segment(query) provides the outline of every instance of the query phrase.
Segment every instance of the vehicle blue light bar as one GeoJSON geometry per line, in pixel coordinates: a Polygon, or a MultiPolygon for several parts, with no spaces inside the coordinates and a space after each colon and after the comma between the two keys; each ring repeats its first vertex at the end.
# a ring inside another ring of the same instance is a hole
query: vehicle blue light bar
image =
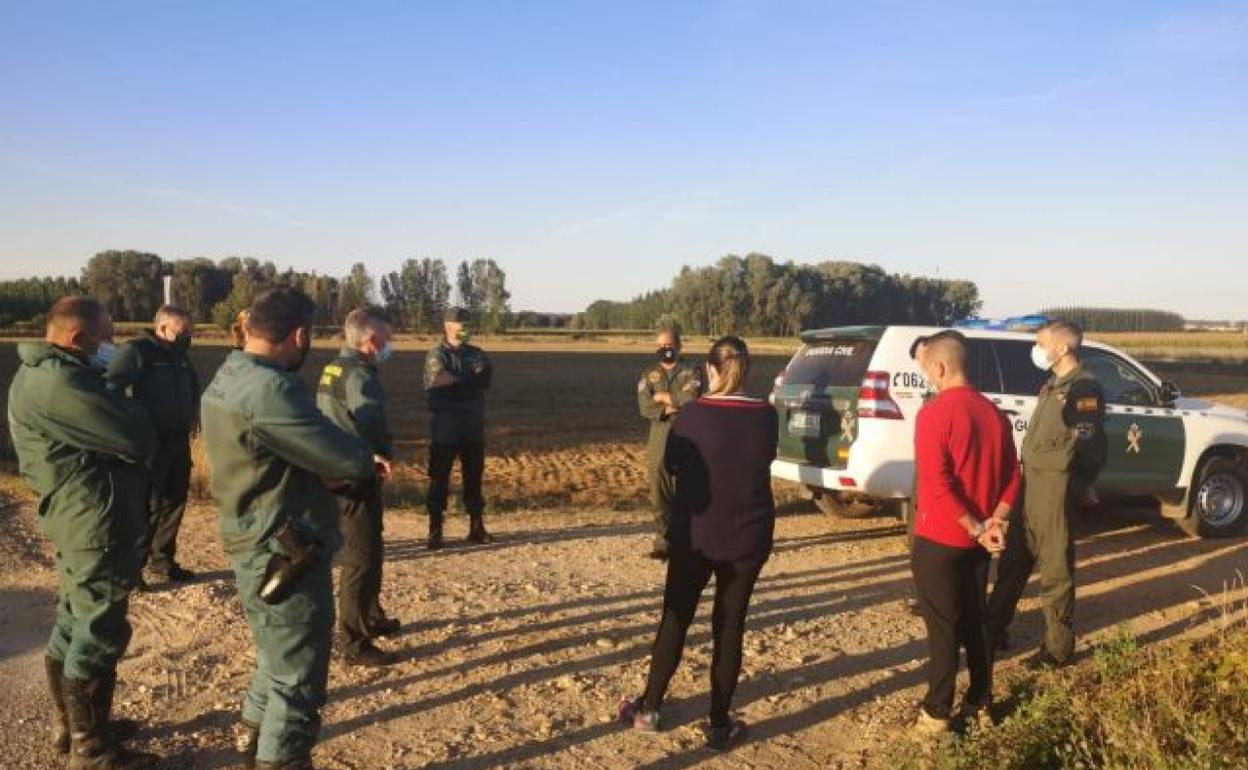
{"type": "Polygon", "coordinates": [[[957,328],[1011,331],[1034,332],[1050,320],[1047,316],[1040,314],[1023,315],[997,319],[971,318],[955,321],[952,327],[957,328]]]}

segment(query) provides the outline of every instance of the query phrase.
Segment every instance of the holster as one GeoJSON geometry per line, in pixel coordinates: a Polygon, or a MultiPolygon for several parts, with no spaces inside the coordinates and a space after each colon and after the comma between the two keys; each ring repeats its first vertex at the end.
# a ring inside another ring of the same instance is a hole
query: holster
{"type": "Polygon", "coordinates": [[[290,596],[299,581],[317,561],[321,553],[321,545],[316,541],[306,537],[293,528],[288,521],[273,537],[286,553],[274,553],[268,561],[258,595],[263,602],[273,605],[281,603],[290,596]]]}
{"type": "Polygon", "coordinates": [[[332,494],[357,502],[368,502],[374,500],[379,493],[379,481],[376,477],[363,481],[356,481],[322,478],[322,482],[332,494]]]}

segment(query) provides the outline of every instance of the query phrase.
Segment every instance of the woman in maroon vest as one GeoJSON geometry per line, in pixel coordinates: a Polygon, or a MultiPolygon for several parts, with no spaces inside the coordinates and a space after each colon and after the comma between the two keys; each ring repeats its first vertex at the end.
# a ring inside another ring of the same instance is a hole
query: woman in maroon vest
{"type": "Polygon", "coordinates": [[[756,580],[772,549],[776,505],[771,491],[770,466],[777,453],[777,413],[767,402],[744,395],[744,385],[751,365],[748,350],[742,339],[730,336],[719,339],[712,347],[707,359],[708,394],[681,411],[672,428],[665,454],[665,465],[676,479],[670,532],[671,544],[661,620],[654,644],[646,689],[640,697],[621,701],[619,719],[638,730],[654,732],[660,730],[660,707],[669,683],[679,663],[687,632],[702,592],[713,574],[715,589],[712,623],[713,651],[710,716],[706,730],[708,748],[726,751],[745,735],[745,724],[728,713],[740,670],[746,614],[756,580]]]}

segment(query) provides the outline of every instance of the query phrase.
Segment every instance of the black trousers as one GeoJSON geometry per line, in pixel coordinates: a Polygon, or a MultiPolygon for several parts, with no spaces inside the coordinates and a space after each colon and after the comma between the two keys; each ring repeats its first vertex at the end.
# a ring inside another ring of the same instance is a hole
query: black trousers
{"type": "Polygon", "coordinates": [[[155,572],[166,572],[176,564],[176,540],[183,518],[188,496],[191,467],[190,439],[187,433],[160,434],[153,461],[149,499],[147,540],[145,552],[148,567],[155,572]]]}
{"type": "Polygon", "coordinates": [[[354,654],[367,646],[373,628],[386,617],[379,600],[381,591],[384,556],[383,519],[383,503],[378,489],[377,497],[365,502],[340,498],[340,529],[344,543],[337,557],[340,568],[340,578],[338,616],[346,654],[354,654]]]}
{"type": "Polygon", "coordinates": [[[653,647],[650,668],[643,703],[644,708],[655,711],[659,708],[681,659],[688,629],[694,617],[701,594],[711,576],[715,575],[715,590],[712,614],[712,653],[710,723],[716,726],[728,725],[730,704],[740,673],[745,622],[750,600],[762,565],[712,561],[695,554],[673,554],[668,564],[661,620],[653,647]]]}
{"type": "Polygon", "coordinates": [[[439,516],[446,510],[449,492],[450,478],[455,461],[459,459],[463,481],[463,504],[471,516],[480,516],[484,512],[485,504],[482,488],[485,454],[485,447],[483,442],[468,442],[456,444],[437,443],[431,444],[428,471],[430,486],[427,504],[429,514],[439,516]]]}
{"type": "Polygon", "coordinates": [[[986,589],[991,555],[979,546],[968,549],[945,546],[917,536],[912,551],[912,568],[920,610],[927,628],[929,655],[927,669],[928,689],[923,705],[931,716],[944,719],[951,716],[961,649],[965,649],[971,684],[966,697],[968,703],[985,706],[991,699],[992,689],[991,660],[984,627],[986,589]]]}

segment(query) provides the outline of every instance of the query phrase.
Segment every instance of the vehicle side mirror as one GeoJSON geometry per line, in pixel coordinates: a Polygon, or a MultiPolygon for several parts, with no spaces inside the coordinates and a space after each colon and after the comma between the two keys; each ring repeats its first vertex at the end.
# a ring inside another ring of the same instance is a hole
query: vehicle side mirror
{"type": "Polygon", "coordinates": [[[1174,382],[1168,381],[1163,381],[1161,385],[1161,400],[1164,405],[1169,406],[1174,404],[1182,395],[1180,388],[1174,382]]]}

